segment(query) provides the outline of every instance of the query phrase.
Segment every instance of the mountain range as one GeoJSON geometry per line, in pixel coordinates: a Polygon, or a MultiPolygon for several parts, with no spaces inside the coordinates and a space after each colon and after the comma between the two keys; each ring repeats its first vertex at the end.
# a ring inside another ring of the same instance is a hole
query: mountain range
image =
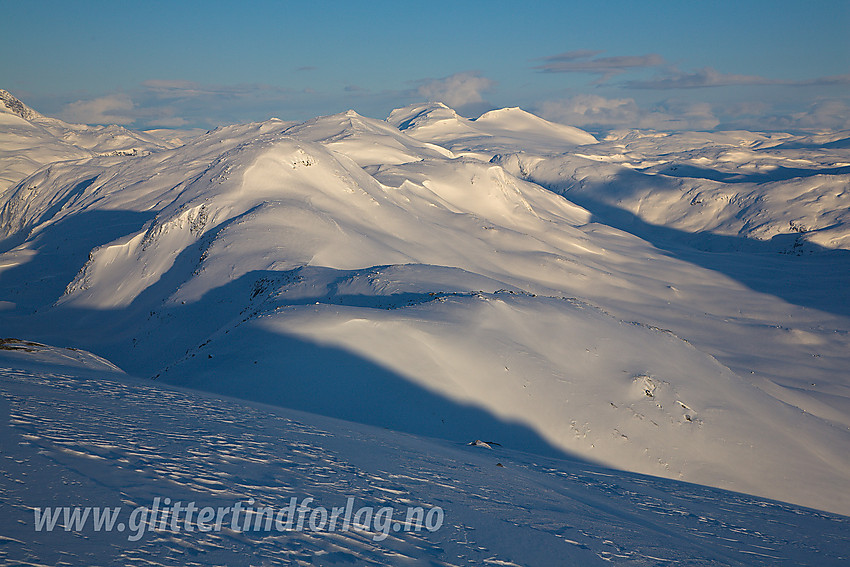
{"type": "MultiPolygon", "coordinates": [[[[543,486],[563,481],[544,472],[580,467],[584,478],[613,473],[617,485],[640,491],[650,477],[667,491],[698,484],[719,500],[750,494],[749,513],[770,501],[781,501],[782,510],[818,510],[839,523],[850,513],[850,206],[850,132],[814,136],[748,132],[613,132],[602,137],[509,107],[468,120],[440,102],[408,106],[379,121],[351,111],[298,123],[277,120],[226,126],[186,139],[119,128],[72,125],[39,114],[0,90],[0,323],[6,336],[38,345],[28,359],[16,346],[5,387],[16,397],[22,384],[46,394],[45,375],[78,391],[99,370],[106,391],[121,389],[145,411],[164,411],[138,389],[161,388],[164,396],[225,396],[229,408],[258,403],[293,411],[322,431],[352,431],[360,452],[379,451],[356,441],[372,435],[397,452],[404,439],[431,445],[414,459],[471,459],[481,468],[480,455],[499,451],[543,486]],[[85,362],[54,358],[72,347],[85,362]],[[478,438],[489,448],[461,448],[478,438]]],[[[835,524],[819,553],[827,565],[846,541],[846,523],[835,524]]],[[[560,533],[580,553],[607,560],[601,539],[592,545],[560,533]]],[[[706,563],[744,561],[737,547],[730,557],[710,543],[706,563]]],[[[664,545],[684,561],[694,534],[664,545]]],[[[521,509],[488,501],[484,509],[510,515],[521,509]]],[[[507,546],[513,561],[520,565],[529,548],[507,546]]],[[[112,398],[85,402],[116,412],[112,398]]],[[[410,463],[394,456],[394,475],[410,463]]],[[[283,410],[262,409],[263,421],[283,410]]],[[[782,557],[802,558],[780,545],[782,557]]],[[[528,562],[546,565],[543,552],[528,562]]],[[[477,482],[468,471],[457,482],[477,482]]],[[[604,506],[594,492],[592,510],[604,506]]]]}

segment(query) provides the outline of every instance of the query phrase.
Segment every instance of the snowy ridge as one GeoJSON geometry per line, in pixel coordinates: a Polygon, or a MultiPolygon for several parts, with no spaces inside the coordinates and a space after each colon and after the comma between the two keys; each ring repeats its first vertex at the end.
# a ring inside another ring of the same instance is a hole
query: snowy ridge
{"type": "Polygon", "coordinates": [[[361,116],[352,110],[330,117],[319,117],[287,129],[286,134],[302,140],[321,143],[331,150],[341,153],[354,160],[362,167],[370,166],[401,164],[431,158],[451,158],[455,157],[451,152],[439,145],[422,142],[404,134],[385,122],[361,116]]]}
{"type": "MultiPolygon", "coordinates": [[[[0,202],[0,297],[4,327],[14,336],[89,349],[135,375],[415,434],[459,441],[482,439],[547,455],[573,455],[621,469],[729,489],[847,514],[850,493],[833,489],[850,483],[850,400],[846,372],[850,324],[840,294],[824,298],[817,290],[842,279],[840,251],[799,257],[744,255],[716,269],[696,253],[671,252],[617,227],[615,210],[595,208],[599,202],[671,228],[727,234],[749,212],[777,225],[792,210],[833,224],[809,231],[843,243],[841,146],[810,150],[820,156],[798,176],[766,182],[679,177],[666,165],[676,159],[728,161],[740,153],[753,163],[791,161],[790,138],[727,133],[725,140],[746,138],[741,150],[693,135],[691,151],[652,156],[646,134],[599,142],[587,133],[543,121],[518,109],[497,110],[471,122],[443,105],[421,105],[395,111],[385,123],[349,111],[295,125],[277,120],[219,128],[178,147],[135,156],[91,157],[83,161],[53,163],[18,183],[0,202]],[[836,269],[807,293],[781,292],[741,276],[756,257],[778,273],[804,265],[836,269]],[[761,193],[743,208],[688,206],[702,214],[681,211],[684,200],[730,190],[735,183],[761,193]]],[[[757,167],[717,171],[726,175],[758,175],[757,167]]],[[[739,234],[762,236],[752,221],[739,234]]]]}

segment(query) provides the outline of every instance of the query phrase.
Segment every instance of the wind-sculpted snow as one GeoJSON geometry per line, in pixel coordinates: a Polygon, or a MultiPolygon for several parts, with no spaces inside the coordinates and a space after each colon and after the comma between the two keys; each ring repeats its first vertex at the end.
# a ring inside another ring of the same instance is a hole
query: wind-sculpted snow
{"type": "Polygon", "coordinates": [[[850,467],[850,392],[847,373],[850,336],[844,251],[812,251],[815,243],[837,247],[844,237],[842,144],[829,140],[737,133],[664,137],[635,132],[599,142],[589,134],[511,108],[466,121],[441,104],[397,110],[386,123],[349,112],[296,124],[276,120],[219,128],[177,147],[134,156],[104,156],[47,165],[9,190],[0,204],[0,315],[7,335],[89,349],[132,374],[401,431],[466,442],[478,438],[548,455],[575,455],[622,469],[736,490],[842,513],[850,512],[850,467]]]}
{"type": "Polygon", "coordinates": [[[731,492],[610,469],[582,461],[550,458],[480,442],[475,446],[405,434],[286,409],[216,397],[106,373],[99,364],[74,368],[61,364],[63,350],[40,345],[27,355],[0,350],[0,471],[0,497],[4,503],[0,524],[0,562],[5,564],[132,565],[445,565],[660,565],[786,565],[837,566],[848,561],[848,518],[731,492]],[[317,510],[345,506],[350,498],[353,506],[392,510],[392,523],[372,521],[334,530],[311,515],[317,510]],[[293,499],[307,506],[303,525],[257,522],[247,511],[285,510],[293,499]],[[441,510],[443,520],[433,529],[405,529],[406,509],[441,510]],[[234,524],[231,513],[218,528],[201,520],[201,509],[233,511],[237,504],[243,508],[234,524]],[[64,522],[62,507],[89,508],[86,523],[64,522]],[[117,511],[112,523],[95,528],[92,509],[117,511]],[[162,510],[179,503],[182,511],[173,516],[146,516],[159,503],[162,510]],[[49,530],[44,514],[59,509],[60,519],[49,530]]]}

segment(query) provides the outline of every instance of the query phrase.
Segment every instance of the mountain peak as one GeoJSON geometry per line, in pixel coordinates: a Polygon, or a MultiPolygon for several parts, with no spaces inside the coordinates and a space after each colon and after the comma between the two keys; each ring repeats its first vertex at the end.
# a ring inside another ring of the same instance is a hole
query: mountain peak
{"type": "Polygon", "coordinates": [[[427,123],[433,123],[445,120],[462,120],[460,116],[452,109],[443,103],[438,102],[414,104],[403,108],[393,110],[386,121],[400,130],[406,130],[416,125],[421,126],[427,123]]]}
{"type": "Polygon", "coordinates": [[[536,138],[548,136],[554,139],[566,140],[575,144],[592,144],[597,143],[596,138],[587,132],[575,127],[550,121],[518,107],[508,107],[487,112],[474,120],[474,124],[485,127],[491,132],[509,132],[513,134],[531,134],[536,138]]]}
{"type": "Polygon", "coordinates": [[[16,115],[26,120],[31,120],[40,117],[41,115],[27,106],[22,102],[6,90],[0,89],[0,111],[5,111],[16,115]]]}

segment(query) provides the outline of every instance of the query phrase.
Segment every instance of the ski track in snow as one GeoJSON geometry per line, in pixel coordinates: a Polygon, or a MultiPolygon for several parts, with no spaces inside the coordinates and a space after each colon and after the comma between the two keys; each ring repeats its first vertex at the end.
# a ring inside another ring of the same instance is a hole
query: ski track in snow
{"type": "Polygon", "coordinates": [[[850,559],[850,519],[715,489],[501,449],[481,449],[188,391],[164,388],[154,383],[67,372],[68,368],[20,369],[5,367],[0,374],[4,422],[2,432],[2,543],[0,557],[4,564],[206,565],[337,565],[538,565],[611,563],[633,565],[839,565],[850,559]],[[200,532],[149,531],[139,542],[127,542],[124,533],[84,531],[34,532],[32,506],[147,506],[157,496],[208,506],[227,506],[253,498],[258,506],[283,507],[290,497],[314,497],[317,505],[339,506],[350,496],[364,506],[442,506],[446,522],[434,533],[391,532],[385,541],[375,542],[370,531],[200,532]]]}

